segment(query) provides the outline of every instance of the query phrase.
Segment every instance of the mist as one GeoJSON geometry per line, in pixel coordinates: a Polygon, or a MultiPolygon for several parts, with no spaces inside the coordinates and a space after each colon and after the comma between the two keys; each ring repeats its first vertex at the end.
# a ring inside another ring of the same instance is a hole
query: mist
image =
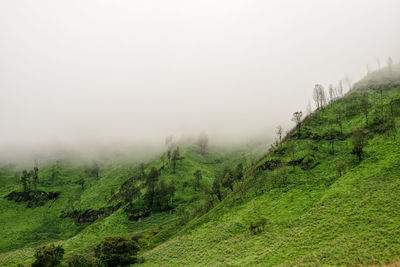
{"type": "Polygon", "coordinates": [[[347,74],[354,82],[366,74],[366,63],[372,69],[378,68],[377,57],[384,67],[389,56],[397,63],[400,58],[400,19],[398,14],[400,2],[396,0],[378,1],[357,0],[337,1],[163,1],[159,0],[137,1],[0,1],[0,155],[5,158],[14,150],[51,150],[54,146],[88,150],[88,146],[123,146],[131,144],[163,145],[165,136],[171,134],[179,138],[206,132],[210,137],[210,142],[242,142],[257,137],[273,138],[278,123],[287,129],[293,126],[289,119],[294,111],[304,110],[311,98],[312,89],[317,82],[323,85],[336,84],[347,74]]]}

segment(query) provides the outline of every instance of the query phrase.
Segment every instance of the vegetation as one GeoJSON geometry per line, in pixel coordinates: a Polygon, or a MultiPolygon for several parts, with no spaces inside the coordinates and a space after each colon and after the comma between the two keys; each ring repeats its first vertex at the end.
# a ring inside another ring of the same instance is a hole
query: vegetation
{"type": "Polygon", "coordinates": [[[14,266],[20,264],[45,264],[38,261],[72,266],[123,265],[134,263],[147,266],[222,265],[250,266],[309,265],[375,265],[394,262],[400,255],[399,233],[400,173],[400,141],[397,129],[400,121],[400,66],[391,64],[386,68],[371,73],[355,85],[353,90],[344,95],[342,85],[329,86],[327,95],[321,85],[316,86],[313,93],[317,110],[303,118],[301,110],[293,117],[296,126],[283,137],[281,127],[277,128],[278,139],[262,157],[265,146],[258,147],[253,151],[248,148],[217,149],[208,145],[208,136],[203,149],[198,140],[192,144],[175,142],[172,136],[166,138],[166,150],[148,160],[123,158],[111,161],[77,162],[67,159],[35,165],[37,177],[14,166],[0,167],[0,206],[3,237],[0,241],[0,266],[14,266]],[[45,201],[33,208],[28,208],[25,199],[20,203],[6,197],[12,194],[23,198],[41,192],[60,193],[56,198],[45,201]]]}

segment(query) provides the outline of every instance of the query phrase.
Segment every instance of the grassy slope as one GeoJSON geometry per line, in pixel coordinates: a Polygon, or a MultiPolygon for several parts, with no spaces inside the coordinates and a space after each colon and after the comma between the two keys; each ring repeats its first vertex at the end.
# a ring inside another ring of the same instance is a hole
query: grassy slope
{"type": "MultiPolygon", "coordinates": [[[[32,262],[35,247],[52,242],[61,243],[66,250],[65,259],[74,254],[84,254],[91,251],[104,237],[112,235],[130,235],[155,230],[160,232],[155,238],[155,242],[163,242],[180,229],[175,224],[176,216],[163,213],[155,214],[139,222],[129,221],[122,208],[107,218],[100,219],[92,224],[76,225],[72,219],[63,219],[59,218],[62,209],[72,202],[76,209],[95,209],[109,205],[106,200],[110,195],[111,188],[117,190],[126,179],[139,172],[139,165],[137,160],[124,159],[112,164],[106,163],[102,164],[100,178],[86,178],[83,192],[79,185],[75,184],[84,170],[84,165],[67,161],[63,161],[56,166],[59,173],[54,181],[50,177],[52,164],[40,168],[39,176],[42,184],[37,188],[47,191],[60,191],[62,195],[53,203],[48,202],[45,206],[28,209],[25,204],[18,204],[0,197],[0,210],[2,214],[0,218],[0,227],[2,231],[2,237],[0,241],[0,266],[11,266],[19,263],[28,264],[32,262]]],[[[196,147],[188,145],[180,149],[183,158],[178,164],[175,175],[171,167],[167,167],[162,173],[161,178],[167,180],[174,180],[176,188],[175,204],[188,203],[188,207],[194,207],[204,200],[204,190],[194,191],[191,185],[194,171],[198,169],[202,170],[203,178],[200,183],[202,188],[211,183],[215,176],[220,174],[225,165],[229,165],[243,158],[243,151],[237,150],[210,149],[205,156],[199,154],[196,147]]],[[[2,168],[0,172],[0,195],[4,196],[12,191],[21,189],[13,172],[2,168]]],[[[160,167],[162,163],[156,158],[146,165],[146,172],[153,166],[160,167]]]]}
{"type": "MultiPolygon", "coordinates": [[[[279,265],[304,265],[308,266],[373,264],[392,261],[400,256],[400,134],[398,130],[396,137],[376,133],[366,146],[364,159],[359,163],[355,156],[350,153],[352,147],[349,139],[335,142],[335,155],[329,154],[330,146],[327,140],[295,140],[297,159],[311,153],[321,164],[312,170],[304,171],[298,167],[293,171],[291,167],[287,167],[288,185],[281,187],[272,186],[272,181],[280,176],[279,170],[274,172],[268,171],[258,172],[246,181],[249,188],[244,194],[236,193],[231,195],[207,214],[191,222],[180,234],[161,245],[143,254],[146,260],[145,265],[153,266],[200,265],[274,266],[279,265]],[[268,222],[265,233],[252,236],[248,230],[249,224],[261,216],[267,217],[268,222]],[[336,177],[335,162],[344,161],[348,170],[341,178],[336,177]]],[[[359,98],[359,92],[352,92],[343,99],[331,104],[324,110],[316,113],[304,126],[312,132],[321,134],[329,129],[329,121],[334,118],[334,109],[338,107],[351,107],[359,98]]],[[[364,117],[360,114],[346,116],[343,128],[347,136],[357,127],[365,124],[364,117]]],[[[378,98],[375,93],[370,93],[371,109],[379,112],[378,98]]],[[[385,100],[390,96],[400,98],[400,88],[384,92],[385,100]]],[[[282,156],[272,154],[262,161],[273,158],[289,161],[287,153],[282,156]]],[[[397,126],[400,121],[397,116],[397,126]]]]}

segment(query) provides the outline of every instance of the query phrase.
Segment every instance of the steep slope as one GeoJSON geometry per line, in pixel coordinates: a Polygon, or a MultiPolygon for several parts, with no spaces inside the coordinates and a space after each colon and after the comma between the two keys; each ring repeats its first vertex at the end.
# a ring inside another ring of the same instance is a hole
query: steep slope
{"type": "Polygon", "coordinates": [[[392,262],[400,256],[400,133],[396,129],[400,122],[400,89],[398,75],[386,72],[372,77],[368,77],[356,85],[357,89],[315,113],[283,143],[259,161],[254,173],[242,183],[238,183],[233,193],[206,214],[192,221],[175,237],[155,248],[143,253],[146,266],[209,265],[261,266],[298,265],[312,266],[329,265],[366,265],[392,262]],[[353,153],[353,141],[357,138],[358,128],[368,141],[364,148],[361,160],[353,153]],[[249,229],[250,224],[262,217],[266,218],[265,231],[253,235],[249,229]],[[363,110],[363,104],[367,103],[368,117],[363,110]],[[343,126],[341,133],[339,120],[343,126]],[[389,78],[382,80],[382,76],[389,78]]]}

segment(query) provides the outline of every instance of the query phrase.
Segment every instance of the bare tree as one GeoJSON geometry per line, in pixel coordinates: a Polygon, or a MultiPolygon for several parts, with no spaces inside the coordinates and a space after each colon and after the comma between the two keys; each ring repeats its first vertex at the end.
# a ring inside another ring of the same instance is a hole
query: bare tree
{"type": "Polygon", "coordinates": [[[296,128],[298,128],[299,132],[299,136],[301,131],[301,126],[302,118],[303,114],[302,111],[297,111],[295,112],[294,112],[291,120],[296,123],[296,128]]]}
{"type": "Polygon", "coordinates": [[[341,97],[343,96],[343,89],[342,80],[340,80],[339,83],[337,91],[338,91],[338,96],[341,97]]]}
{"type": "Polygon", "coordinates": [[[344,82],[347,84],[349,92],[352,88],[353,84],[352,85],[352,80],[349,75],[346,75],[344,79],[344,82]]]}
{"type": "Polygon", "coordinates": [[[323,108],[323,107],[326,102],[325,92],[323,86],[319,84],[316,84],[313,91],[313,98],[316,104],[317,109],[319,110],[323,108]]]}
{"type": "Polygon", "coordinates": [[[334,101],[335,96],[334,95],[334,89],[332,84],[330,84],[329,87],[329,101],[330,103],[334,101]]]}
{"type": "Polygon", "coordinates": [[[279,143],[281,143],[282,139],[282,137],[283,129],[281,125],[278,125],[276,131],[277,134],[279,138],[279,143]]]}

